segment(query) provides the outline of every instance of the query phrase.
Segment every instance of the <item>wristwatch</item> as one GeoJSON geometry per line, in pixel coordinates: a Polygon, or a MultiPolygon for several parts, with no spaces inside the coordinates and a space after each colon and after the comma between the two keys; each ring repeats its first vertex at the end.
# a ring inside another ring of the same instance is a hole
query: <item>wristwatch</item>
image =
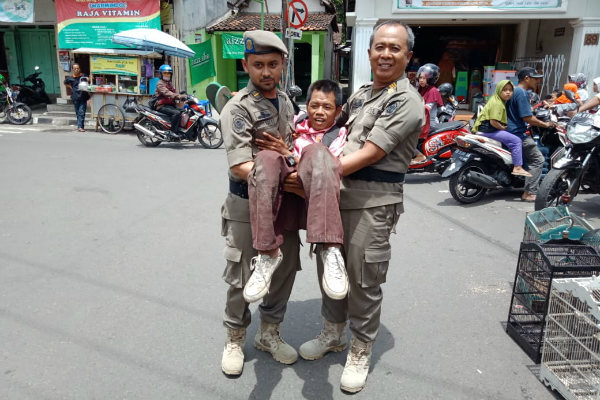
{"type": "Polygon", "coordinates": [[[286,163],[289,165],[287,166],[294,167],[296,164],[295,160],[293,156],[293,155],[290,155],[286,157],[286,163]]]}

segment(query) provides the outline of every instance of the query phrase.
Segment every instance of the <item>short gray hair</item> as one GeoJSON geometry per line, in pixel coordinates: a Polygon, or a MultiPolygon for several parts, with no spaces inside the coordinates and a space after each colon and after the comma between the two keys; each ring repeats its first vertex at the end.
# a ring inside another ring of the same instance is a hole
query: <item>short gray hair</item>
{"type": "Polygon", "coordinates": [[[373,43],[375,32],[376,34],[377,30],[383,26],[389,25],[394,26],[400,26],[404,27],[407,33],[407,47],[408,51],[412,51],[414,46],[415,38],[414,34],[411,28],[406,24],[400,21],[396,20],[385,20],[375,26],[371,35],[369,43],[369,48],[371,48],[373,43]]]}

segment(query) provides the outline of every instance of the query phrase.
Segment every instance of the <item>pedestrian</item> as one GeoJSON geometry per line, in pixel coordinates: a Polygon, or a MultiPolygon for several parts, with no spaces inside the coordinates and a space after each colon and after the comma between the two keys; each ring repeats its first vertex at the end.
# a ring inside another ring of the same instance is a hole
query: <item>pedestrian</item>
{"type": "Polygon", "coordinates": [[[518,85],[514,89],[513,97],[507,101],[506,105],[508,121],[507,126],[507,130],[521,139],[523,144],[523,157],[529,169],[529,172],[532,176],[525,179],[524,191],[521,197],[522,201],[534,202],[535,200],[544,161],[544,157],[538,148],[536,143],[531,136],[527,134],[527,124],[544,128],[551,128],[555,123],[541,121],[533,115],[527,90],[535,90],[539,79],[544,76],[531,67],[523,67],[518,72],[517,76],[519,81],[518,85]]]}
{"type": "MultiPolygon", "coordinates": [[[[322,297],[321,313],[324,319],[324,327],[316,338],[303,344],[298,351],[306,360],[317,360],[330,351],[342,351],[346,346],[344,327],[349,319],[352,338],[340,384],[341,390],[354,393],[361,390],[365,385],[369,369],[372,347],[379,329],[382,298],[381,284],[385,282],[391,254],[390,237],[403,210],[403,188],[404,178],[425,119],[423,99],[403,73],[411,57],[414,44],[414,34],[408,26],[396,20],[389,20],[376,26],[370,39],[368,53],[374,81],[363,86],[351,96],[343,107],[338,123],[347,123],[348,137],[341,160],[343,171],[340,196],[341,215],[344,231],[344,246],[350,290],[344,300],[333,300],[326,296],[322,297]]],[[[317,269],[319,274],[323,274],[323,264],[317,256],[317,269]]]]}
{"type": "MultiPolygon", "coordinates": [[[[64,81],[65,86],[71,89],[71,98],[73,102],[77,119],[77,130],[80,132],[85,132],[85,117],[87,106],[87,102],[90,97],[88,91],[80,90],[80,84],[85,81],[89,85],[88,76],[81,72],[80,64],[75,63],[72,68],[73,72],[71,76],[67,76],[64,81]]],[[[82,89],[86,85],[81,85],[82,89]]]]}
{"type": "Polygon", "coordinates": [[[252,239],[248,185],[249,175],[259,158],[259,150],[254,139],[260,134],[267,131],[280,136],[291,149],[293,128],[293,107],[288,96],[277,88],[281,78],[287,49],[283,43],[274,33],[260,30],[246,31],[243,37],[245,56],[241,63],[251,79],[247,87],[239,91],[225,106],[220,114],[220,128],[223,134],[229,168],[229,192],[222,208],[222,233],[226,243],[224,254],[227,263],[223,277],[228,286],[223,323],[228,333],[222,357],[221,369],[227,375],[241,375],[245,356],[243,352],[247,328],[251,321],[249,306],[243,295],[244,287],[253,273],[263,277],[268,274],[271,281],[269,291],[263,298],[259,310],[261,322],[254,340],[255,347],[271,353],[274,359],[285,364],[293,364],[298,358],[296,350],[282,339],[279,332],[295,277],[296,271],[300,268],[299,253],[300,240],[298,233],[297,219],[292,214],[302,207],[302,198],[286,192],[280,196],[281,210],[291,214],[281,219],[290,223],[281,231],[281,263],[275,270],[270,263],[258,264],[252,239]]]}
{"type": "MultiPolygon", "coordinates": [[[[343,230],[339,208],[339,198],[341,165],[338,158],[341,154],[346,141],[347,131],[345,127],[340,128],[335,124],[337,115],[341,112],[342,102],[342,90],[336,82],[329,80],[318,80],[311,84],[307,93],[307,114],[302,114],[295,122],[295,129],[297,137],[294,141],[294,147],[291,151],[282,139],[266,134],[264,139],[256,139],[261,151],[255,164],[256,169],[252,172],[249,187],[251,219],[254,245],[260,256],[273,250],[276,255],[278,244],[277,236],[282,222],[271,199],[287,188],[285,181],[299,181],[303,189],[302,195],[306,201],[306,218],[307,242],[316,245],[324,266],[322,277],[322,287],[326,295],[334,299],[344,299],[348,290],[348,281],[341,249],[343,242],[343,230]],[[276,152],[268,156],[275,161],[270,168],[258,168],[268,152],[276,152]]],[[[257,284],[252,285],[256,272],[252,276],[245,288],[244,295],[247,301],[251,302],[258,299],[267,292],[268,288],[261,278],[257,284]]],[[[263,260],[258,260],[257,266],[261,264],[263,260]]]]}
{"type": "Polygon", "coordinates": [[[507,115],[505,104],[513,95],[514,89],[512,82],[509,80],[502,80],[497,84],[494,95],[491,96],[479,115],[471,132],[499,141],[510,149],[513,163],[512,175],[531,177],[531,174],[523,168],[522,149],[522,140],[518,137],[506,131],[507,115]]]}

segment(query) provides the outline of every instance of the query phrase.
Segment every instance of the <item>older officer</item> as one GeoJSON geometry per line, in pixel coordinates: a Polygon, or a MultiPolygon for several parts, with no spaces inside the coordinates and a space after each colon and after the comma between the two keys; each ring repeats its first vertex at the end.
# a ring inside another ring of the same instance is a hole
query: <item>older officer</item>
{"type": "MultiPolygon", "coordinates": [[[[344,334],[345,322],[348,318],[353,336],[341,380],[341,389],[348,392],[358,392],[364,387],[370,366],[371,349],[379,328],[382,297],[381,284],[385,282],[391,251],[389,239],[403,210],[403,183],[421,128],[425,122],[423,100],[403,73],[412,55],[414,36],[410,28],[399,21],[385,21],[374,28],[368,53],[374,79],[372,83],[363,86],[349,98],[342,111],[342,119],[349,127],[348,140],[342,156],[343,175],[340,204],[344,235],[347,271],[350,283],[347,300],[334,301],[323,295],[322,314],[325,320],[324,327],[317,338],[303,344],[298,351],[302,357],[311,360],[320,358],[329,351],[342,351],[346,345],[344,334]]],[[[319,275],[324,270],[317,257],[319,275]]]]}
{"type": "MultiPolygon", "coordinates": [[[[256,267],[256,261],[251,261],[257,254],[252,242],[247,181],[258,152],[254,137],[264,132],[278,132],[288,145],[292,145],[293,107],[287,95],[277,89],[282,73],[287,49],[281,40],[271,32],[256,30],[244,33],[245,58],[242,62],[244,69],[249,73],[250,81],[247,87],[241,90],[226,104],[221,113],[220,126],[223,133],[229,167],[229,193],[222,208],[222,234],[226,240],[224,252],[227,264],[223,277],[229,286],[223,323],[227,329],[227,338],[222,357],[222,371],[229,375],[240,375],[243,369],[245,334],[251,315],[242,291],[256,267]]],[[[300,266],[299,253],[299,238],[297,229],[292,228],[284,231],[281,249],[283,259],[278,267],[262,272],[272,274],[269,291],[260,304],[261,324],[254,341],[255,347],[271,353],[276,360],[285,364],[294,363],[297,359],[297,352],[280,338],[278,325],[282,322],[297,270],[300,266]]],[[[283,198],[284,204],[290,199],[283,198]]],[[[262,267],[269,269],[269,265],[262,267]]]]}

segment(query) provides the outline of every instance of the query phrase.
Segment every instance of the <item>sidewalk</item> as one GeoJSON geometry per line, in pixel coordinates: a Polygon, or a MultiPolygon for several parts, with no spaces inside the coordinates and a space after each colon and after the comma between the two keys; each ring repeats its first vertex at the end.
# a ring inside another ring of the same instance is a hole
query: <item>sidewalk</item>
{"type": "MultiPolygon", "coordinates": [[[[77,126],[77,119],[75,113],[73,104],[38,104],[31,106],[32,116],[31,124],[48,124],[56,126],[77,126]]],[[[85,129],[94,129],[96,126],[96,120],[92,116],[88,108],[85,119],[85,129]]]]}

